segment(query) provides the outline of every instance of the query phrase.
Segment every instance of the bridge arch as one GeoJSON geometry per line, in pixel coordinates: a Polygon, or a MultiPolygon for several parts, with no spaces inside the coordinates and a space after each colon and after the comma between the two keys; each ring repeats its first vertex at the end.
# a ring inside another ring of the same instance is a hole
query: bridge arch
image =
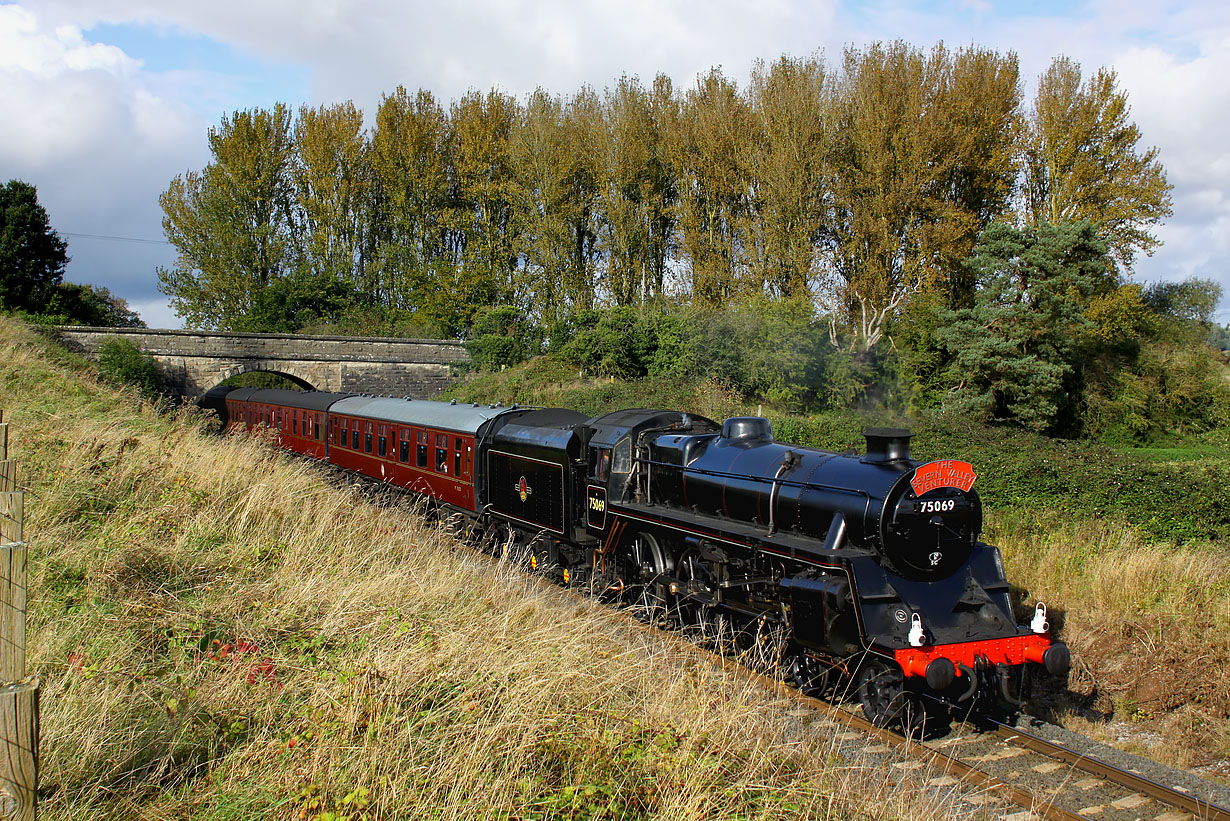
{"type": "Polygon", "coordinates": [[[218,379],[215,384],[209,386],[206,391],[224,383],[228,380],[246,373],[265,373],[280,376],[291,382],[299,389],[309,391],[318,390],[318,388],[302,375],[295,373],[294,367],[273,367],[265,363],[254,363],[242,362],[232,367],[225,368],[220,371],[218,379]]]}

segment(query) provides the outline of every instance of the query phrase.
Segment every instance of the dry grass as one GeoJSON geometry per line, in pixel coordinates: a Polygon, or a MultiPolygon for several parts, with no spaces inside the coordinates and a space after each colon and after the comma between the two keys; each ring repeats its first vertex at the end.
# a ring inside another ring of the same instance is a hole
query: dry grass
{"type": "Polygon", "coordinates": [[[190,417],[167,417],[94,383],[83,365],[63,355],[52,361],[26,329],[0,317],[0,387],[28,495],[27,528],[31,541],[29,662],[42,679],[41,817],[48,819],[428,819],[949,818],[959,794],[918,789],[924,777],[842,758],[821,725],[660,637],[636,630],[599,605],[571,600],[549,585],[459,546],[398,501],[378,501],[328,483],[316,467],[282,457],[258,440],[210,437],[190,417]]]}
{"type": "Polygon", "coordinates": [[[1053,609],[1052,622],[1058,621],[1075,657],[1070,692],[1053,703],[1058,716],[1073,730],[1177,766],[1204,769],[1225,779],[1230,771],[1230,643],[1230,556],[1223,545],[1161,545],[1147,542],[1131,529],[1104,522],[1043,521],[1019,515],[999,514],[988,536],[1003,547],[1009,578],[1028,585],[1027,600],[1044,599],[1053,609]]]}

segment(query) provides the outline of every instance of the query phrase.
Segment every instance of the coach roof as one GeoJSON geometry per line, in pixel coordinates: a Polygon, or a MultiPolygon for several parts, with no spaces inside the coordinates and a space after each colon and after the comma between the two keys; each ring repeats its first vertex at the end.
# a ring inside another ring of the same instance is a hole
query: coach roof
{"type": "Polygon", "coordinates": [[[245,397],[239,395],[239,391],[232,392],[229,398],[257,403],[317,411],[327,410],[339,400],[354,394],[317,391],[299,391],[280,389],[256,389],[245,397]]]}
{"type": "Polygon", "coordinates": [[[499,405],[485,405],[457,404],[428,400],[381,397],[353,396],[338,401],[329,409],[331,414],[341,414],[405,425],[410,425],[470,433],[477,433],[486,422],[513,409],[499,405]]]}

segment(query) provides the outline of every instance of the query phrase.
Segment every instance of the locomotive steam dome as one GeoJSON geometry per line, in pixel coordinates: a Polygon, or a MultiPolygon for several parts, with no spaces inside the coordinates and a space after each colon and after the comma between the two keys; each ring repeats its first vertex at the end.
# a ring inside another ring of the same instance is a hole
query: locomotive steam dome
{"type": "Polygon", "coordinates": [[[759,444],[773,442],[773,437],[771,424],[767,418],[755,416],[732,417],[725,420],[722,426],[721,438],[730,442],[749,444],[759,444]]]}

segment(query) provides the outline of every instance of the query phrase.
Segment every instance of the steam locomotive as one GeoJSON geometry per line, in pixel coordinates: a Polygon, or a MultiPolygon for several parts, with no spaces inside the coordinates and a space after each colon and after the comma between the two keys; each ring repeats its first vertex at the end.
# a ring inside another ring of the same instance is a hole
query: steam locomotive
{"type": "Polygon", "coordinates": [[[1044,604],[1038,604],[1028,625],[1017,623],[999,550],[978,540],[983,513],[971,465],[954,459],[920,463],[910,459],[908,430],[867,429],[865,454],[841,454],[775,442],[767,419],[741,416],[719,423],[699,415],[663,410],[622,410],[591,418],[573,410],[473,404],[334,393],[219,387],[201,401],[219,412],[227,430],[270,428],[282,447],[428,498],[463,522],[466,533],[560,581],[620,598],[649,621],[696,631],[721,647],[771,646],[775,662],[804,690],[829,696],[851,687],[873,723],[915,729],[938,705],[1019,704],[1027,692],[1032,669],[1065,676],[1070,663],[1068,647],[1051,637],[1044,604]]]}

